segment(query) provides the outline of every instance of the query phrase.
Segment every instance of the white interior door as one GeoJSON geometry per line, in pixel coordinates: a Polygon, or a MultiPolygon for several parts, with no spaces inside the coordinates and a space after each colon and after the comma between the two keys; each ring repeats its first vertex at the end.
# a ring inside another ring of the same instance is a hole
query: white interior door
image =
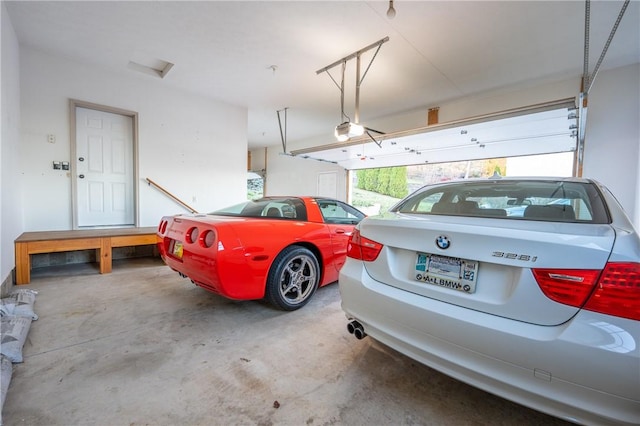
{"type": "Polygon", "coordinates": [[[76,184],[77,227],[131,226],[135,225],[134,198],[134,164],[133,117],[80,107],[76,107],[76,153],[74,173],[76,184]]]}

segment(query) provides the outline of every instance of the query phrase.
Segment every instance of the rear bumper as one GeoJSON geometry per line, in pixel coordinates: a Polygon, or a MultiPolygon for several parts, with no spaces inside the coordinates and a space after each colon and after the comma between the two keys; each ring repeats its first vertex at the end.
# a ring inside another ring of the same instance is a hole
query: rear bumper
{"type": "Polygon", "coordinates": [[[166,248],[163,243],[159,241],[158,245],[161,257],[170,268],[189,279],[196,285],[214,293],[233,300],[256,300],[264,297],[264,283],[258,279],[259,275],[253,274],[246,264],[239,263],[236,259],[219,261],[221,256],[204,256],[184,250],[183,258],[180,260],[168,254],[166,248]]]}
{"type": "Polygon", "coordinates": [[[343,309],[348,317],[361,323],[369,336],[418,361],[466,383],[529,407],[573,422],[589,424],[640,424],[640,323],[582,311],[568,323],[553,327],[532,325],[473,311],[437,301],[376,282],[365,271],[362,262],[348,259],[341,271],[339,283],[343,309]]]}

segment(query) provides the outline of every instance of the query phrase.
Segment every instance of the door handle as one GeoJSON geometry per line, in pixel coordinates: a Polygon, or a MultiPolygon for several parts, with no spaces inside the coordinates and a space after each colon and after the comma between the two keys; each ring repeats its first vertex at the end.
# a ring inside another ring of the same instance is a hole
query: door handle
{"type": "Polygon", "coordinates": [[[85,177],[84,174],[80,174],[79,177],[81,179],[83,179],[85,177]]]}
{"type": "Polygon", "coordinates": [[[345,230],[343,229],[336,229],[335,232],[337,234],[345,234],[345,230]]]}

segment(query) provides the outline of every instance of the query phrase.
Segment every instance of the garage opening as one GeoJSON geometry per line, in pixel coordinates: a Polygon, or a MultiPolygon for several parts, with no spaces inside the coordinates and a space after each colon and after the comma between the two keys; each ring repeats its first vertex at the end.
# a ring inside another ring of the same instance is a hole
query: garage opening
{"type": "Polygon", "coordinates": [[[365,136],[338,143],[296,151],[292,151],[292,155],[339,164],[350,172],[348,202],[366,210],[380,204],[382,209],[395,201],[391,200],[382,201],[372,194],[363,194],[357,171],[374,169],[386,171],[360,173],[360,181],[377,173],[385,178],[381,180],[382,190],[368,191],[398,199],[397,194],[387,194],[384,189],[389,175],[406,174],[406,187],[409,192],[415,189],[418,182],[421,186],[430,182],[469,177],[487,177],[497,172],[504,176],[572,176],[579,167],[575,162],[578,145],[578,119],[575,98],[568,98],[494,113],[446,123],[439,123],[416,129],[379,135],[374,137],[365,136]],[[370,206],[366,199],[377,199],[370,206]],[[406,168],[404,172],[397,171],[397,167],[406,168]]]}

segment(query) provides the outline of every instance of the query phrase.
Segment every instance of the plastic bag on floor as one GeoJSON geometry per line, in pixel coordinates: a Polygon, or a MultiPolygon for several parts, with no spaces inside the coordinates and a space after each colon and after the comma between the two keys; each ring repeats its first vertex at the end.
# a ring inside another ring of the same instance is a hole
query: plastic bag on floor
{"type": "Polygon", "coordinates": [[[4,298],[0,299],[0,316],[4,317],[5,316],[9,316],[14,315],[14,313],[17,301],[17,296],[10,295],[4,298]]]}
{"type": "Polygon", "coordinates": [[[35,299],[37,294],[37,291],[26,289],[22,289],[13,292],[7,297],[0,300],[0,316],[14,315],[19,316],[26,316],[31,317],[32,320],[37,320],[38,317],[34,310],[35,299]]]}
{"type": "Polygon", "coordinates": [[[8,297],[0,299],[0,317],[4,317],[6,316],[13,315],[13,313],[15,309],[15,300],[8,297]]]}
{"type": "Polygon", "coordinates": [[[22,350],[28,334],[32,320],[29,316],[6,316],[1,318],[0,319],[0,353],[6,356],[14,363],[21,363],[23,360],[22,350]]]}
{"type": "MultiPolygon", "coordinates": [[[[0,413],[4,404],[10,381],[12,377],[13,367],[11,360],[7,357],[1,354],[0,355],[0,413]]],[[[1,425],[1,419],[0,422],[1,425]]]]}

